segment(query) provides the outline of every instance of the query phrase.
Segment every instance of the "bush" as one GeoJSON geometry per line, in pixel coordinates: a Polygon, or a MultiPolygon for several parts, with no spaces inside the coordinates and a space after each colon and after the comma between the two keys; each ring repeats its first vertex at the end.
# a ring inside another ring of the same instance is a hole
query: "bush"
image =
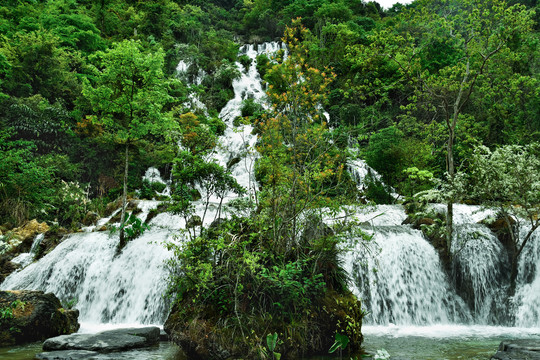
{"type": "Polygon", "coordinates": [[[347,275],[339,263],[339,239],[330,232],[320,236],[306,236],[300,249],[288,252],[278,251],[271,239],[271,231],[262,217],[254,218],[234,217],[230,220],[224,220],[204,231],[200,237],[184,242],[180,245],[168,244],[175,254],[169,265],[173,272],[170,279],[170,293],[176,295],[177,304],[166,326],[171,327],[188,326],[181,331],[195,337],[195,328],[204,322],[220,346],[244,354],[251,354],[263,344],[263,339],[269,331],[287,335],[280,346],[281,353],[297,354],[309,351],[327,351],[335,332],[340,331],[357,340],[356,347],[360,346],[361,338],[360,328],[363,316],[359,302],[345,287],[347,275]]]}
{"type": "Polygon", "coordinates": [[[241,112],[241,116],[243,117],[247,117],[256,116],[260,114],[264,111],[264,109],[261,104],[260,104],[256,102],[252,99],[247,99],[242,102],[241,112]]]}

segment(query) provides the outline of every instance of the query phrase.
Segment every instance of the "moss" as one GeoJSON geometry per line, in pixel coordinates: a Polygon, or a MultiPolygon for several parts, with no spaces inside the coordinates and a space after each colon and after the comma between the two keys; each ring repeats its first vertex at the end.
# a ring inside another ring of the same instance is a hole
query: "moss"
{"type": "Polygon", "coordinates": [[[182,346],[190,358],[220,359],[221,354],[236,359],[240,358],[251,359],[258,358],[260,351],[266,347],[266,335],[274,332],[278,334],[279,343],[276,349],[285,358],[294,358],[307,355],[326,354],[333,343],[336,332],[346,335],[350,340],[350,345],[347,350],[355,353],[360,351],[363,339],[361,329],[364,313],[361,309],[360,302],[352,293],[340,294],[334,291],[327,291],[306,313],[292,319],[268,313],[254,315],[247,309],[236,316],[224,316],[213,306],[199,306],[188,296],[174,308],[165,325],[175,342],[182,346]]]}

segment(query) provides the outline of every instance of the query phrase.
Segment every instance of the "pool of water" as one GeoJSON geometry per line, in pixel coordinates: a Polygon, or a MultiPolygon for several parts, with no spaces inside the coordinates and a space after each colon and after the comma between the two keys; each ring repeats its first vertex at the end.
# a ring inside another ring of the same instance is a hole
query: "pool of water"
{"type": "Polygon", "coordinates": [[[439,325],[441,326],[417,327],[387,326],[383,327],[373,326],[363,326],[364,340],[364,345],[367,350],[373,353],[384,348],[391,355],[390,359],[409,360],[486,360],[491,358],[497,350],[501,341],[515,339],[536,339],[540,342],[540,329],[526,328],[515,328],[488,326],[439,325]]]}
{"type": "MultiPolygon", "coordinates": [[[[540,328],[516,328],[485,326],[440,325],[440,326],[419,327],[393,326],[364,326],[363,331],[365,339],[364,346],[371,353],[384,349],[390,354],[390,360],[488,360],[497,350],[501,341],[515,339],[537,339],[540,343],[540,328]]],[[[100,355],[97,359],[114,359],[163,360],[187,360],[180,349],[171,342],[161,342],[158,346],[126,352],[100,355]]],[[[0,349],[0,360],[33,360],[35,355],[40,352],[42,343],[35,343],[27,345],[0,349]]],[[[309,358],[304,360],[336,360],[340,357],[329,355],[309,358]]],[[[350,359],[344,355],[343,359],[350,359]]]]}
{"type": "MultiPolygon", "coordinates": [[[[178,347],[172,343],[168,342],[161,342],[160,344],[153,347],[146,348],[128,351],[120,353],[104,354],[95,358],[101,360],[110,360],[114,359],[125,360],[131,360],[135,359],[140,360],[186,360],[186,358],[178,347]]],[[[5,348],[0,348],[0,360],[34,360],[36,354],[42,352],[42,342],[20,346],[5,348]]]]}

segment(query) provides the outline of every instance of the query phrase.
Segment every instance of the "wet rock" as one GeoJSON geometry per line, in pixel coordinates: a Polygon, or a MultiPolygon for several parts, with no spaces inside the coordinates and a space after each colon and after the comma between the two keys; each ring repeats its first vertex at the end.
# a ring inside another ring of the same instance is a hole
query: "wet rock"
{"type": "Polygon", "coordinates": [[[3,282],[6,277],[19,268],[20,268],[20,265],[15,263],[11,262],[12,256],[8,255],[2,255],[0,258],[0,283],[3,282]]]}
{"type": "Polygon", "coordinates": [[[115,211],[121,207],[122,203],[122,199],[120,198],[118,198],[118,199],[114,201],[107,204],[106,207],[105,212],[105,216],[109,216],[115,211]]]}
{"type": "Polygon", "coordinates": [[[35,259],[39,259],[53,250],[61,241],[64,237],[70,233],[68,230],[62,227],[53,227],[50,231],[46,233],[45,238],[42,240],[35,256],[35,259]]]}
{"type": "Polygon", "coordinates": [[[3,312],[3,316],[0,320],[0,346],[19,344],[43,340],[47,338],[64,334],[70,334],[79,330],[79,324],[77,321],[79,313],[78,310],[67,310],[63,308],[58,298],[53,293],[45,293],[41,291],[32,291],[23,290],[19,291],[0,291],[0,308],[3,312]]]}
{"type": "Polygon", "coordinates": [[[160,330],[160,341],[170,341],[170,337],[164,330],[160,330]]]}
{"type": "Polygon", "coordinates": [[[540,340],[532,340],[518,340],[502,341],[499,347],[498,352],[490,359],[503,360],[521,360],[525,359],[532,360],[540,360],[540,340]]]}
{"type": "Polygon", "coordinates": [[[147,224],[156,216],[161,213],[166,212],[169,206],[167,203],[162,203],[155,208],[149,211],[149,212],[145,220],[146,225],[147,224]]]}
{"type": "Polygon", "coordinates": [[[410,215],[408,215],[404,221],[403,220],[402,225],[409,225],[414,223],[414,218],[410,215]]]}
{"type": "Polygon", "coordinates": [[[150,326],[151,327],[133,328],[125,328],[105,331],[98,334],[100,334],[105,336],[110,335],[120,334],[136,336],[145,338],[148,346],[153,345],[159,342],[160,334],[160,330],[158,327],[150,326]]]}
{"type": "Polygon", "coordinates": [[[226,168],[230,170],[234,165],[238,164],[241,160],[241,158],[239,157],[234,157],[230,159],[229,160],[226,165],[226,168]]]}
{"type": "Polygon", "coordinates": [[[202,221],[200,217],[200,216],[195,215],[188,219],[188,220],[186,224],[186,228],[191,228],[202,225],[202,221]]]}
{"type": "Polygon", "coordinates": [[[36,355],[36,359],[43,360],[71,360],[96,359],[99,354],[98,352],[82,350],[65,350],[63,351],[56,351],[40,353],[36,355]]]}
{"type": "Polygon", "coordinates": [[[71,350],[79,350],[96,351],[105,353],[123,351],[131,349],[145,347],[158,344],[160,336],[160,329],[157,327],[148,327],[144,328],[137,328],[119,329],[106,331],[95,334],[76,334],[59,336],[46,340],[43,345],[43,349],[46,351],[71,350]]]}
{"type": "Polygon", "coordinates": [[[126,210],[130,211],[135,211],[135,213],[141,212],[142,210],[138,208],[139,200],[132,199],[128,199],[126,210]]]}
{"type": "Polygon", "coordinates": [[[429,218],[425,217],[427,218],[421,218],[417,220],[416,220],[414,225],[419,228],[422,225],[429,225],[427,226],[434,225],[435,223],[435,221],[433,219],[429,218]]]}

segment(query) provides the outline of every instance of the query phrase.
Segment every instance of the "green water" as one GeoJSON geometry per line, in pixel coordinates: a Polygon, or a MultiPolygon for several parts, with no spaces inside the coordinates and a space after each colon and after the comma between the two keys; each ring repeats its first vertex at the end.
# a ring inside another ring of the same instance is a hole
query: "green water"
{"type": "MultiPolygon", "coordinates": [[[[120,353],[116,353],[99,355],[96,359],[110,360],[114,359],[123,360],[186,360],[185,356],[177,346],[168,342],[161,342],[160,344],[154,347],[147,348],[128,351],[120,353]]],[[[0,348],[0,360],[34,360],[36,354],[42,352],[41,347],[42,343],[34,343],[28,345],[5,348],[0,348]]]]}
{"type": "MultiPolygon", "coordinates": [[[[512,339],[537,339],[540,343],[540,329],[524,329],[493,327],[470,326],[394,327],[368,327],[364,331],[364,346],[368,352],[374,353],[378,350],[384,349],[391,355],[390,360],[488,360],[497,350],[501,341],[512,339]]],[[[170,342],[161,342],[158,346],[120,353],[100,355],[97,359],[111,359],[164,360],[187,360],[178,347],[170,342]]],[[[41,352],[41,342],[28,345],[6,348],[0,348],[0,360],[32,360],[37,353],[41,352]]],[[[331,355],[308,358],[303,360],[336,360],[340,357],[331,355]]],[[[350,360],[345,355],[343,359],[350,360]]]]}
{"type": "Polygon", "coordinates": [[[364,327],[364,345],[367,351],[374,353],[380,349],[385,349],[389,354],[392,360],[487,360],[496,353],[501,341],[516,339],[534,339],[540,342],[540,329],[530,329],[510,328],[490,326],[474,326],[451,325],[447,326],[415,327],[364,327]]]}
{"type": "Polygon", "coordinates": [[[368,351],[374,352],[380,349],[384,349],[391,355],[391,359],[397,358],[401,359],[430,360],[456,360],[460,359],[475,360],[486,360],[495,354],[503,338],[455,339],[457,338],[445,339],[433,339],[422,337],[405,337],[401,338],[383,337],[367,337],[365,344],[368,351]]]}

